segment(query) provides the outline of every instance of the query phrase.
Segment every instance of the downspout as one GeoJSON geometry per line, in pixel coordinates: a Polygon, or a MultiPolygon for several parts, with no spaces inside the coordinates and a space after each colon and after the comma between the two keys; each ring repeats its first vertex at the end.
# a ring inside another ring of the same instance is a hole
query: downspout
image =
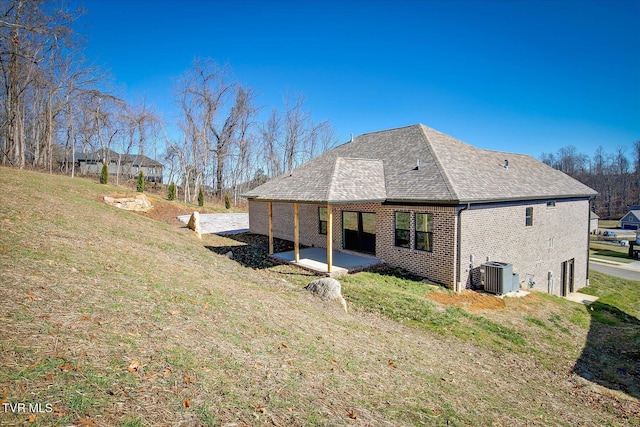
{"type": "Polygon", "coordinates": [[[460,283],[461,275],[461,239],[462,225],[461,221],[462,217],[462,211],[470,209],[470,203],[466,203],[468,204],[457,211],[457,234],[456,265],[455,263],[456,270],[454,287],[454,291],[459,294],[462,290],[462,287],[460,283]]]}
{"type": "Polygon", "coordinates": [[[591,229],[590,225],[591,221],[592,202],[594,197],[589,198],[588,208],[587,231],[588,229],[587,236],[587,256],[586,261],[587,259],[586,266],[586,282],[585,286],[589,286],[589,275],[590,253],[590,235],[591,229]]]}

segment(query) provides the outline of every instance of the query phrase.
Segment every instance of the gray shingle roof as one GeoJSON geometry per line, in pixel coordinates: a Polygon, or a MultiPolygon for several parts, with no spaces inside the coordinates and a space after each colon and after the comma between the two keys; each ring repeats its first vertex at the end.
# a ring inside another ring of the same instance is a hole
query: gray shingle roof
{"type": "Polygon", "coordinates": [[[360,135],[349,142],[335,148],[293,170],[288,174],[277,177],[245,194],[246,197],[261,200],[310,202],[351,203],[368,201],[461,203],[593,196],[598,194],[589,187],[527,155],[485,150],[477,148],[423,125],[416,125],[360,135]],[[503,167],[508,159],[508,168],[503,167]]]}
{"type": "Polygon", "coordinates": [[[75,153],[75,161],[96,161],[100,162],[104,157],[112,161],[117,161],[120,155],[120,160],[125,163],[132,163],[133,166],[142,166],[146,167],[148,166],[163,167],[162,163],[144,155],[136,154],[120,154],[113,150],[107,148],[105,149],[99,149],[93,152],[87,154],[81,153],[75,153]]]}

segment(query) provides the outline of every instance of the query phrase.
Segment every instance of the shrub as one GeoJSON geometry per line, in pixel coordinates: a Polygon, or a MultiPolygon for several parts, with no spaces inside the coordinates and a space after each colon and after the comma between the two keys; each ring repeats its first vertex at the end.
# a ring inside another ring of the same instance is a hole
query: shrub
{"type": "Polygon", "coordinates": [[[139,171],[137,182],[137,192],[144,192],[144,185],[145,185],[143,173],[142,171],[139,171]]]}
{"type": "Polygon", "coordinates": [[[224,197],[225,207],[227,210],[230,209],[231,205],[230,199],[228,194],[225,190],[224,197]]]}
{"type": "Polygon", "coordinates": [[[170,201],[175,199],[175,194],[176,188],[174,183],[172,181],[168,189],[168,197],[167,197],[170,201]]]}
{"type": "Polygon", "coordinates": [[[103,184],[107,184],[108,182],[108,168],[107,164],[103,163],[101,172],[100,177],[100,183],[103,184]]]}
{"type": "Polygon", "coordinates": [[[202,188],[202,187],[199,188],[198,197],[198,205],[201,207],[205,206],[204,205],[204,194],[202,188]]]}

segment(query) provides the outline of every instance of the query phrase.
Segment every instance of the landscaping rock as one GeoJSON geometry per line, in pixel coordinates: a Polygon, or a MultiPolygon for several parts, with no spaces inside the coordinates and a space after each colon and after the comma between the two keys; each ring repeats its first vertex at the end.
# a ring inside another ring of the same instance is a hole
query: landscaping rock
{"type": "Polygon", "coordinates": [[[189,220],[187,227],[195,231],[199,238],[201,238],[201,232],[200,219],[199,212],[195,211],[194,211],[189,220]]]}
{"type": "Polygon", "coordinates": [[[144,194],[139,194],[134,197],[130,197],[116,198],[108,196],[104,196],[104,202],[110,205],[121,209],[140,212],[147,212],[153,207],[144,194]]]}
{"type": "Polygon", "coordinates": [[[310,282],[305,288],[319,297],[324,300],[332,300],[341,304],[346,313],[347,311],[347,304],[341,294],[341,285],[339,281],[333,278],[322,278],[310,282]]]}

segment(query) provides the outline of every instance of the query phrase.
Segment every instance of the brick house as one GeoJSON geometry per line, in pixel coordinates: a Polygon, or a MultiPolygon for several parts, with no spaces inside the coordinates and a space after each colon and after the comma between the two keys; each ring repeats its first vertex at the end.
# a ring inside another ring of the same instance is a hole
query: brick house
{"type": "MultiPolygon", "coordinates": [[[[109,175],[114,176],[119,175],[127,179],[136,179],[141,170],[146,181],[162,183],[163,177],[163,164],[155,160],[144,155],[136,154],[121,154],[109,149],[99,149],[95,151],[87,154],[78,152],[75,156],[76,167],[81,175],[99,175],[102,170],[102,165],[104,161],[108,167],[109,175]]],[[[65,159],[65,162],[71,162],[71,159],[65,159]]]]}
{"type": "Polygon", "coordinates": [[[326,248],[329,272],[332,250],[371,254],[390,265],[403,268],[455,290],[480,287],[482,264],[490,260],[510,264],[521,289],[531,288],[562,296],[588,284],[588,258],[590,203],[596,192],[565,174],[525,155],[479,149],[423,125],[418,125],[364,134],[248,192],[250,227],[251,232],[294,241],[304,245],[326,248]]]}

